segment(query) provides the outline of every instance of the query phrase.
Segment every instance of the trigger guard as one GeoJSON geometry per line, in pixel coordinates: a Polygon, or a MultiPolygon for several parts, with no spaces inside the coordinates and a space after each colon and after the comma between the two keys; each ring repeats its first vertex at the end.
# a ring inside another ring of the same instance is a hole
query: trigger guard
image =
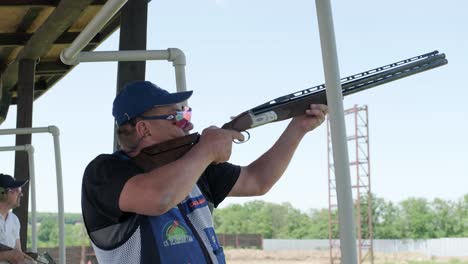
{"type": "Polygon", "coordinates": [[[236,144],[241,144],[246,142],[249,141],[250,137],[250,133],[247,131],[241,131],[240,133],[244,134],[242,135],[247,135],[246,139],[244,141],[240,141],[236,139],[233,139],[233,142],[236,144]]]}

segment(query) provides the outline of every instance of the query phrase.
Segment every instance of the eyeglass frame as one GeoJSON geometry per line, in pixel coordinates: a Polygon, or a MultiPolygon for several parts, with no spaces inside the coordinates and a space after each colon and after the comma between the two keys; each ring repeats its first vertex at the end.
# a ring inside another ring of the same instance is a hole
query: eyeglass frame
{"type": "MultiPolygon", "coordinates": [[[[137,122],[143,120],[166,120],[170,121],[174,120],[177,122],[185,119],[183,116],[185,112],[192,112],[192,108],[187,106],[184,106],[184,110],[177,110],[175,114],[166,115],[148,116],[139,116],[129,120],[125,122],[121,125],[120,126],[128,124],[135,127],[137,122]],[[182,118],[178,119],[177,120],[177,116],[182,116],[182,118]]],[[[186,121],[190,121],[190,118],[189,120],[186,121]]]]}
{"type": "MultiPolygon", "coordinates": [[[[192,108],[191,107],[187,107],[185,106],[186,109],[183,110],[179,110],[175,111],[175,114],[166,115],[146,116],[139,116],[138,118],[141,120],[167,120],[172,121],[170,120],[180,121],[184,119],[184,114],[187,112],[192,112],[192,108]],[[177,117],[180,116],[180,118],[177,117]]],[[[191,120],[186,120],[189,121],[191,120]]]]}

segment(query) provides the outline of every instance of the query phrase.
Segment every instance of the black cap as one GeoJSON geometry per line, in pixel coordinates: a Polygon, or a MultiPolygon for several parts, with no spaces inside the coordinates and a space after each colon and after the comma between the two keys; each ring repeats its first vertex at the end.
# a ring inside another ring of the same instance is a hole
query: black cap
{"type": "Polygon", "coordinates": [[[15,180],[12,176],[5,174],[1,174],[0,172],[0,187],[2,187],[6,189],[11,189],[21,187],[27,183],[29,181],[27,180],[15,180]]]}

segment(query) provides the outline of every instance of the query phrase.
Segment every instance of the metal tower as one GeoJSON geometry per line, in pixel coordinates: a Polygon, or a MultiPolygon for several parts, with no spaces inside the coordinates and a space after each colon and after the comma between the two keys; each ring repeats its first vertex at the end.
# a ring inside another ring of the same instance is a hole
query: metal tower
{"type": "MultiPolygon", "coordinates": [[[[349,153],[351,180],[353,191],[353,196],[355,208],[357,244],[358,248],[358,259],[359,263],[374,263],[373,246],[372,213],[372,202],[370,172],[369,139],[368,114],[368,107],[364,106],[360,107],[356,105],[352,108],[348,109],[344,112],[345,118],[349,153]]],[[[337,206],[336,183],[334,172],[333,156],[331,144],[330,122],[327,117],[328,178],[329,202],[329,236],[330,258],[331,263],[340,263],[341,255],[339,235],[337,206]]]]}

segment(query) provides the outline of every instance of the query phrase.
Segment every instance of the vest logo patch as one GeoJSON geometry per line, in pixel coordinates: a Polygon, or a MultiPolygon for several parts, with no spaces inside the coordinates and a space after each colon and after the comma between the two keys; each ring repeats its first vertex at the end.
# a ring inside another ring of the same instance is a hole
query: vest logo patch
{"type": "Polygon", "coordinates": [[[207,206],[207,202],[204,196],[202,194],[201,196],[195,197],[190,197],[184,202],[182,204],[187,212],[188,213],[192,213],[194,210],[207,206]]]}
{"type": "Polygon", "coordinates": [[[174,246],[180,244],[189,243],[194,241],[193,237],[191,235],[184,226],[177,221],[178,220],[174,220],[169,222],[165,225],[163,229],[163,233],[164,239],[163,244],[165,247],[174,246]]]}

